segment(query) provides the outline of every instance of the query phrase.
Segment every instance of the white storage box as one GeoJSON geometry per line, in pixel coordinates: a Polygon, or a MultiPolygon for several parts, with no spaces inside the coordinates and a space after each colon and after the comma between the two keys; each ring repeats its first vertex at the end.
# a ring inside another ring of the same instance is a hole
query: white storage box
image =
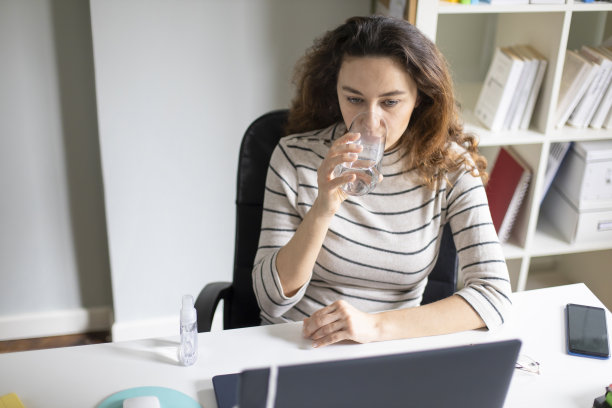
{"type": "Polygon", "coordinates": [[[605,209],[585,210],[578,210],[559,190],[556,186],[553,186],[548,193],[542,207],[543,214],[559,231],[562,235],[569,243],[580,242],[607,241],[612,242],[612,208],[605,209]]]}
{"type": "Polygon", "coordinates": [[[612,209],[612,140],[599,141],[579,142],[574,143],[558,171],[553,184],[579,211],[598,209],[612,209]]]}

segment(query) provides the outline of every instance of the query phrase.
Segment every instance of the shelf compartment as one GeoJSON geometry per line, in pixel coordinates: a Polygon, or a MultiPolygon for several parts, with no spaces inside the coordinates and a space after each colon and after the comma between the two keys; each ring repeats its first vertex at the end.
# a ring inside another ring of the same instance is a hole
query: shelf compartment
{"type": "Polygon", "coordinates": [[[565,254],[553,256],[533,257],[530,264],[525,289],[532,289],[576,283],[585,283],[593,292],[608,308],[612,308],[612,294],[609,290],[612,273],[606,266],[612,264],[612,250],[604,251],[590,251],[577,254],[565,254]]]}
{"type": "Polygon", "coordinates": [[[461,83],[456,85],[456,94],[461,106],[461,115],[464,125],[465,131],[476,135],[479,140],[479,146],[491,146],[510,145],[540,143],[544,142],[544,134],[533,129],[514,131],[505,131],[493,132],[483,126],[475,116],[473,110],[482,85],[481,83],[461,83]]]}
{"type": "Polygon", "coordinates": [[[572,254],[612,249],[612,242],[604,241],[580,242],[571,244],[564,240],[561,235],[548,219],[540,215],[534,237],[531,245],[530,254],[532,257],[557,255],[572,254]]]}
{"type": "Polygon", "coordinates": [[[525,250],[519,246],[511,242],[507,242],[502,244],[502,249],[506,260],[517,259],[522,259],[525,253],[525,250]]]}
{"type": "Polygon", "coordinates": [[[570,284],[579,283],[573,281],[561,273],[554,271],[539,271],[530,269],[526,285],[525,290],[529,290],[545,288],[550,287],[561,286],[570,284]]]}
{"type": "MultiPolygon", "coordinates": [[[[517,13],[476,15],[471,14],[461,15],[440,15],[437,27],[436,43],[447,59],[452,70],[458,100],[461,106],[465,123],[481,126],[472,113],[488,71],[496,48],[520,44],[529,44],[541,53],[548,61],[546,73],[538,97],[529,129],[526,133],[511,132],[519,136],[524,135],[522,143],[530,143],[529,136],[543,136],[549,128],[554,110],[552,105],[558,91],[557,79],[561,74],[559,65],[563,57],[559,51],[565,48],[564,37],[569,26],[566,13],[548,13],[517,13]],[[462,33],[459,37],[456,32],[462,33]]],[[[483,131],[483,135],[495,135],[483,131]]]]}

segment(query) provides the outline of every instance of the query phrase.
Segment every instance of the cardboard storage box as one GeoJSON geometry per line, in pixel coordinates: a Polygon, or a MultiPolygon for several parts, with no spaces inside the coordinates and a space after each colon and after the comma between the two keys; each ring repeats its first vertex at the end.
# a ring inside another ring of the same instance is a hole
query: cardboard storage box
{"type": "Polygon", "coordinates": [[[553,185],[543,203],[543,213],[569,243],[595,241],[612,241],[612,208],[602,209],[580,210],[573,205],[560,191],[557,187],[553,185]]]}
{"type": "Polygon", "coordinates": [[[612,141],[606,140],[603,141],[576,142],[569,151],[554,180],[553,184],[572,205],[579,210],[612,209],[612,141]]]}

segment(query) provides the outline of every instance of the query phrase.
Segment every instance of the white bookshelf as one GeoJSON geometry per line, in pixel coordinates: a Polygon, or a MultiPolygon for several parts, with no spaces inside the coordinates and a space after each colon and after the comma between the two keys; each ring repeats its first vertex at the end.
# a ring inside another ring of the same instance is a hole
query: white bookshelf
{"type": "Polygon", "coordinates": [[[580,279],[581,273],[565,273],[568,265],[578,269],[588,268],[583,277],[596,281],[595,285],[612,285],[609,262],[612,257],[612,242],[597,242],[570,244],[563,239],[554,227],[540,212],[540,198],[543,187],[546,162],[551,143],[566,141],[612,140],[612,130],[575,129],[568,127],[556,130],[553,120],[566,50],[578,48],[582,45],[598,45],[612,34],[612,3],[600,4],[576,2],[569,0],[563,5],[466,5],[433,0],[420,0],[418,4],[416,26],[437,44],[449,62],[466,130],[479,136],[481,153],[488,158],[491,165],[500,147],[510,145],[529,163],[534,174],[526,200],[518,219],[510,242],[503,245],[514,290],[555,285],[580,279]],[[492,132],[482,126],[472,113],[495,48],[528,42],[547,58],[548,66],[529,130],[492,132]],[[540,264],[555,265],[553,269],[542,272],[533,271],[540,264]]]}

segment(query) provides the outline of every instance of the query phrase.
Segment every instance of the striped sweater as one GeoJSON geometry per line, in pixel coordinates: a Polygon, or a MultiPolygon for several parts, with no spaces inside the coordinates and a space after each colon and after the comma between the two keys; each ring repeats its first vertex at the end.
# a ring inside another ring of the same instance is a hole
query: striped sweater
{"type": "Polygon", "coordinates": [[[463,169],[450,174],[432,190],[423,186],[414,170],[406,170],[399,149],[385,153],[382,163],[383,181],[369,195],[347,198],[333,218],[309,280],[293,297],[285,297],[276,268],[276,257],[279,249],[289,241],[317,196],[317,170],[332,141],[346,133],[345,125],[339,124],[322,130],[283,137],[272,154],[267,176],[260,239],[252,274],[254,290],[260,307],[262,324],[302,320],[322,307],[342,298],[366,313],[419,306],[428,276],[435,264],[444,225],[449,222],[458,254],[460,274],[463,278],[463,287],[456,293],[467,301],[481,317],[489,329],[503,323],[511,305],[509,297],[511,290],[506,263],[492,221],[482,181],[463,169]]]}

